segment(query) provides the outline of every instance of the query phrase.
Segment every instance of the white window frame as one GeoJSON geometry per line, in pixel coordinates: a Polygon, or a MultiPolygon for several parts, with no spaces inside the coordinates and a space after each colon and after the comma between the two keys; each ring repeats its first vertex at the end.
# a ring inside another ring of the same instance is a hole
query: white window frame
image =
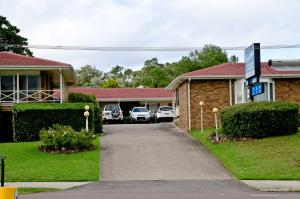
{"type": "MultiPolygon", "coordinates": [[[[247,100],[245,96],[247,96],[246,91],[247,93],[246,86],[246,80],[244,79],[239,79],[234,82],[235,94],[235,104],[247,103],[247,100]],[[243,92],[242,98],[242,102],[238,102],[237,99],[237,95],[239,91],[238,91],[237,87],[237,83],[242,83],[245,85],[242,88],[242,94],[243,92]]],[[[274,84],[273,85],[272,91],[273,93],[273,97],[272,101],[274,101],[275,101],[275,81],[272,79],[266,78],[262,78],[261,77],[260,82],[267,83],[268,89],[268,93],[267,95],[268,101],[271,101],[270,98],[271,98],[270,91],[270,83],[274,84]]]]}

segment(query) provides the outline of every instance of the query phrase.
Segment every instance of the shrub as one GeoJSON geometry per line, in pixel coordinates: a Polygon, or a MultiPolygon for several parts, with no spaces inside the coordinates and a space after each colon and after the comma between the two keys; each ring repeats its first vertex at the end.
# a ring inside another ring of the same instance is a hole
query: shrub
{"type": "Polygon", "coordinates": [[[102,114],[100,110],[99,105],[96,99],[95,95],[86,94],[78,93],[70,93],[68,98],[68,102],[71,103],[77,103],[82,102],[89,103],[93,103],[95,106],[94,131],[96,133],[101,133],[102,131],[102,118],[101,114],[102,114]]]}
{"type": "Polygon", "coordinates": [[[97,105],[97,103],[95,95],[86,94],[78,93],[70,93],[68,97],[68,102],[71,103],[84,102],[88,103],[92,103],[96,105],[97,105]]]}
{"type": "MultiPolygon", "coordinates": [[[[78,132],[85,126],[85,119],[83,115],[84,111],[84,108],[87,103],[65,103],[61,104],[47,103],[31,103],[26,104],[13,104],[13,123],[14,139],[17,141],[33,141],[39,139],[39,131],[44,128],[49,128],[54,124],[69,125],[78,132]]],[[[94,130],[94,114],[95,108],[93,104],[87,104],[90,106],[89,129],[94,130]]]]}
{"type": "Polygon", "coordinates": [[[79,132],[74,131],[71,126],[64,126],[56,124],[51,128],[51,126],[48,130],[44,129],[43,128],[40,132],[40,138],[43,144],[44,145],[40,146],[40,150],[45,151],[51,151],[70,152],[70,150],[80,151],[93,148],[92,141],[96,138],[94,134],[90,132],[86,132],[84,129],[79,132]]]}
{"type": "Polygon", "coordinates": [[[265,137],[291,134],[297,132],[298,108],[297,104],[285,102],[254,102],[250,103],[231,106],[224,109],[221,113],[221,120],[223,133],[235,137],[246,137],[261,138],[265,137]]]}

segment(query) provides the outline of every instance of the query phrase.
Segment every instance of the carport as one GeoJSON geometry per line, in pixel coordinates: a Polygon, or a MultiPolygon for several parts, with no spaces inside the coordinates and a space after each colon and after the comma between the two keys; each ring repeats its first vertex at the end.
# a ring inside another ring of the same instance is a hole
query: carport
{"type": "Polygon", "coordinates": [[[99,103],[101,110],[107,104],[119,104],[122,110],[125,117],[129,116],[129,111],[135,106],[146,106],[150,110],[152,114],[157,111],[158,107],[162,105],[166,105],[173,106],[174,104],[174,99],[173,92],[166,90],[163,88],[103,88],[81,87],[70,87],[70,93],[78,93],[91,94],[95,95],[99,103]]]}

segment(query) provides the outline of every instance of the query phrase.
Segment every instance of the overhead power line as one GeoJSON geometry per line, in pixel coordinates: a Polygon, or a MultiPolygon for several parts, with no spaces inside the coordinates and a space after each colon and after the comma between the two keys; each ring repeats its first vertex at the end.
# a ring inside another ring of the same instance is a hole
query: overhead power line
{"type": "MultiPolygon", "coordinates": [[[[191,51],[200,50],[204,47],[171,47],[173,46],[168,47],[164,46],[156,47],[132,47],[126,46],[128,47],[112,46],[72,46],[50,45],[29,45],[25,46],[14,44],[0,44],[0,47],[13,48],[24,48],[37,49],[58,50],[76,50],[97,51],[191,51]]],[[[295,44],[291,45],[273,45],[261,46],[261,49],[271,49],[296,48],[300,48],[300,44],[295,44]]],[[[233,50],[244,50],[249,46],[239,46],[237,47],[221,47],[221,49],[230,51],[233,50]]]]}

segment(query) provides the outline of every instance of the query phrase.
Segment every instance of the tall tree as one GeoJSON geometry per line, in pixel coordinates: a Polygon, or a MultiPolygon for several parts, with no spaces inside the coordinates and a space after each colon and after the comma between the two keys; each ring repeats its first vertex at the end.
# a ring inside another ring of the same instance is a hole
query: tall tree
{"type": "Polygon", "coordinates": [[[89,65],[86,65],[75,71],[77,79],[76,87],[77,86],[86,86],[99,87],[103,80],[103,72],[89,65]]]}
{"type": "Polygon", "coordinates": [[[134,82],[134,86],[139,87],[137,86],[154,87],[163,87],[167,84],[168,80],[167,79],[167,75],[164,64],[158,63],[158,59],[157,58],[153,58],[149,60],[146,60],[143,67],[140,71],[135,73],[134,82]]]}
{"type": "Polygon", "coordinates": [[[239,58],[235,55],[233,55],[229,58],[229,62],[236,63],[238,63],[239,62],[239,58]]]}
{"type": "MultiPolygon", "coordinates": [[[[6,17],[0,15],[0,44],[14,44],[22,46],[26,46],[28,45],[27,38],[25,38],[19,35],[20,29],[10,23],[6,18],[6,17]]],[[[19,54],[32,56],[34,54],[28,48],[24,47],[12,47],[0,46],[0,51],[11,51],[16,53],[19,54]]]]}
{"type": "Polygon", "coordinates": [[[210,45],[205,45],[205,47],[201,50],[203,51],[198,52],[197,61],[199,61],[201,66],[203,68],[212,66],[227,62],[228,62],[228,60],[227,53],[217,46],[209,44],[210,45]]]}
{"type": "Polygon", "coordinates": [[[107,78],[105,79],[112,79],[116,80],[121,87],[132,87],[133,71],[132,69],[126,69],[126,68],[122,66],[117,65],[114,67],[112,67],[111,71],[107,74],[107,78]]]}
{"type": "Polygon", "coordinates": [[[107,79],[107,80],[102,83],[101,83],[100,87],[103,88],[119,88],[120,86],[116,80],[112,79],[107,79]]]}

